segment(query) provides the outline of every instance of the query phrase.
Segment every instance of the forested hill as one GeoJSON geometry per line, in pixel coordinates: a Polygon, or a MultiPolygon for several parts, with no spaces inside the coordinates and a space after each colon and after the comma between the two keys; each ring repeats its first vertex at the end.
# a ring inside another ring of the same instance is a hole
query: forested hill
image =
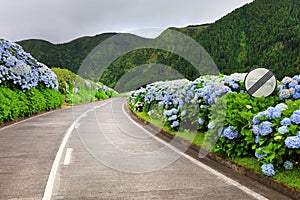
{"type": "Polygon", "coordinates": [[[68,43],[60,44],[53,44],[43,40],[38,40],[34,39],[21,41],[17,42],[19,44],[27,51],[31,53],[35,58],[51,67],[59,67],[66,68],[76,73],[80,67],[81,63],[92,50],[99,44],[106,39],[116,34],[114,33],[106,33],[98,35],[91,37],[82,37],[74,40],[68,43]]]}
{"type": "Polygon", "coordinates": [[[292,75],[299,74],[300,70],[300,0],[255,0],[255,1],[238,9],[214,23],[203,31],[193,36],[211,55],[222,72],[229,74],[233,72],[247,72],[249,69],[257,67],[265,67],[274,71],[279,78],[285,75],[292,75]]]}
{"type": "MultiPolygon", "coordinates": [[[[185,28],[172,28],[190,36],[202,45],[214,59],[221,72],[228,74],[235,72],[247,72],[254,68],[261,67],[270,68],[279,79],[286,75],[292,76],[300,73],[300,0],[254,0],[253,2],[242,7],[236,10],[212,24],[199,26],[189,26],[185,28]]],[[[66,67],[76,73],[81,62],[92,49],[102,41],[115,34],[102,34],[97,36],[80,38],[69,43],[57,45],[54,45],[44,41],[34,40],[23,41],[19,42],[25,50],[30,52],[38,59],[50,66],[66,67]]],[[[179,71],[189,79],[195,78],[199,74],[194,74],[192,67],[188,62],[171,53],[150,49],[148,51],[144,50],[131,52],[116,60],[103,75],[101,81],[109,86],[113,87],[117,79],[128,70],[138,65],[153,62],[161,63],[171,66],[179,71]]]]}

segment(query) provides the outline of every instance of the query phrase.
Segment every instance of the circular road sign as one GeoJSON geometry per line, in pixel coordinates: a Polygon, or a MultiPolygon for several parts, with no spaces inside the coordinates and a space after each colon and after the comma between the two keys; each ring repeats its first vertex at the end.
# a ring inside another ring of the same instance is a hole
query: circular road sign
{"type": "Polygon", "coordinates": [[[264,96],[264,97],[268,97],[270,95],[275,91],[277,83],[275,75],[269,70],[264,68],[258,68],[248,73],[246,77],[244,82],[245,84],[245,88],[249,95],[253,96],[258,98],[264,96]]]}

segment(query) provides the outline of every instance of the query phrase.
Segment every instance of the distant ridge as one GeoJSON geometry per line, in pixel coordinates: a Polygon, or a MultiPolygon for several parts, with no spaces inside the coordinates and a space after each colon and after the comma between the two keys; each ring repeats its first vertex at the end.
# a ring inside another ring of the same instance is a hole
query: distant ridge
{"type": "Polygon", "coordinates": [[[19,41],[18,44],[22,45],[24,49],[34,55],[37,59],[51,67],[59,67],[66,68],[70,70],[75,73],[77,72],[80,66],[82,61],[92,50],[94,48],[100,43],[106,39],[116,34],[117,33],[106,33],[93,36],[87,36],[75,39],[67,43],[57,44],[53,44],[47,41],[34,39],[19,41]]]}
{"type": "MultiPolygon", "coordinates": [[[[259,67],[264,67],[273,71],[279,79],[287,75],[291,76],[300,73],[300,0],[254,0],[253,2],[235,10],[229,14],[212,24],[196,25],[191,25],[184,28],[178,28],[172,27],[170,29],[179,31],[191,37],[201,44],[212,57],[222,73],[229,74],[236,72],[247,72],[252,69],[259,67]]],[[[93,48],[101,42],[109,37],[115,35],[115,33],[106,33],[91,37],[84,37],[76,39],[68,43],[55,45],[45,41],[37,40],[27,40],[18,42],[26,51],[31,52],[33,56],[50,66],[61,67],[66,68],[76,73],[82,61],[93,48]]],[[[188,62],[181,58],[168,52],[150,49],[146,50],[142,50],[132,52],[118,59],[110,66],[101,79],[103,83],[111,87],[115,86],[115,80],[127,71],[138,65],[149,63],[160,63],[168,65],[182,72],[185,77],[189,79],[195,78],[198,74],[193,71],[191,66],[188,62]]]]}

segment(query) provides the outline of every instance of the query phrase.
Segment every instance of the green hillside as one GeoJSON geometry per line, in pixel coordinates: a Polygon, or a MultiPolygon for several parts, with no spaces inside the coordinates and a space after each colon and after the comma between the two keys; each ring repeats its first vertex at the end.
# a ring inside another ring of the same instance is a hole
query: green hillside
{"type": "Polygon", "coordinates": [[[27,51],[29,52],[36,58],[42,62],[47,64],[49,66],[61,67],[66,68],[70,70],[75,73],[77,72],[80,66],[83,59],[100,43],[111,36],[115,35],[115,33],[106,33],[98,35],[92,37],[85,37],[79,38],[68,43],[60,44],[53,44],[46,41],[41,40],[37,40],[33,39],[16,42],[19,44],[27,51]]]}
{"type": "Polygon", "coordinates": [[[255,1],[238,9],[214,23],[202,32],[194,36],[194,37],[211,55],[222,72],[227,73],[231,73],[236,71],[241,72],[248,72],[251,68],[262,67],[268,68],[275,72],[279,79],[286,75],[291,75],[299,74],[300,70],[300,0],[255,0],[255,1]]]}
{"type": "MultiPolygon", "coordinates": [[[[300,72],[300,0],[256,0],[236,10],[212,24],[209,25],[189,26],[185,28],[170,28],[170,29],[179,31],[193,38],[205,48],[212,57],[222,73],[229,74],[236,72],[247,72],[252,69],[259,67],[263,67],[271,69],[279,79],[286,75],[292,76],[300,72]]],[[[50,66],[55,66],[67,68],[76,73],[82,61],[93,48],[101,42],[114,34],[103,34],[93,37],[84,37],[65,44],[54,45],[44,41],[34,40],[23,41],[19,42],[25,50],[30,52],[38,59],[50,66]]],[[[126,72],[138,65],[149,63],[160,63],[171,66],[176,69],[189,79],[193,79],[199,75],[187,61],[180,57],[169,52],[152,49],[141,49],[129,53],[119,58],[108,68],[100,79],[103,83],[113,87],[118,79],[126,72]]]]}

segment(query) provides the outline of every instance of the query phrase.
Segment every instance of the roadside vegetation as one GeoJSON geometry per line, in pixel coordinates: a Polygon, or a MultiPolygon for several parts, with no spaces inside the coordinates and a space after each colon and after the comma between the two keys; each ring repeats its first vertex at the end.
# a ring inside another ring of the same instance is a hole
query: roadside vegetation
{"type": "Polygon", "coordinates": [[[243,83],[246,74],[233,74],[229,76],[203,76],[193,81],[189,81],[184,79],[164,82],[156,82],[132,92],[128,100],[129,107],[142,117],[165,129],[169,132],[190,141],[223,157],[231,160],[239,164],[299,189],[300,189],[300,126],[300,76],[286,77],[280,82],[278,82],[278,90],[268,97],[255,98],[245,93],[243,83]]]}
{"type": "Polygon", "coordinates": [[[113,90],[100,83],[96,83],[92,81],[86,80],[75,74],[65,69],[54,68],[53,70],[50,69],[45,65],[39,62],[28,53],[24,51],[20,45],[4,39],[0,39],[0,125],[6,122],[15,120],[19,118],[28,117],[33,115],[42,111],[47,111],[67,105],[71,105],[106,99],[112,97],[115,93],[113,90]]]}

